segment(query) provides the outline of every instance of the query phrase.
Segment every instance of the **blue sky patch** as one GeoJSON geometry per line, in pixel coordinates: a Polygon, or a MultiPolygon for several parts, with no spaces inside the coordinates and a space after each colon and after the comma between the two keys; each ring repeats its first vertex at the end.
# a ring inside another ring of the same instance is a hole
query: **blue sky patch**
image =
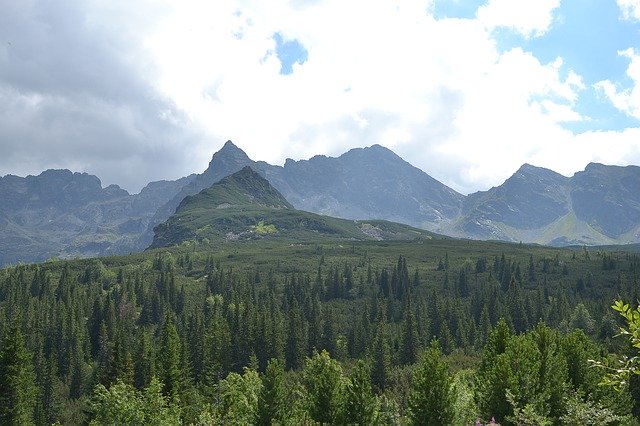
{"type": "Polygon", "coordinates": [[[481,6],[486,3],[486,0],[436,0],[434,4],[433,14],[436,19],[456,18],[461,19],[472,19],[476,17],[477,9],[481,6]]]}
{"type": "Polygon", "coordinates": [[[293,66],[295,63],[302,64],[308,59],[308,53],[304,46],[296,40],[285,41],[280,33],[274,33],[273,38],[276,43],[276,54],[281,63],[281,67],[280,74],[285,75],[293,74],[293,66]]]}
{"type": "Polygon", "coordinates": [[[575,132],[591,130],[615,130],[638,125],[638,121],[615,108],[602,92],[592,86],[599,81],[610,80],[621,88],[632,87],[632,83],[626,74],[630,59],[617,53],[630,48],[640,49],[640,25],[636,22],[622,20],[620,11],[615,1],[591,0],[564,0],[556,12],[554,21],[548,32],[540,37],[527,38],[502,28],[495,35],[499,50],[504,51],[517,47],[530,52],[542,63],[550,63],[560,56],[563,60],[562,70],[565,74],[572,70],[582,77],[585,89],[580,92],[578,101],[574,108],[582,116],[590,118],[586,121],[564,123],[562,126],[575,132]]]}
{"type": "MultiPolygon", "coordinates": [[[[547,33],[539,37],[526,37],[508,28],[494,29],[493,34],[498,50],[502,52],[519,47],[525,51],[530,52],[543,64],[551,63],[558,57],[562,57],[563,65],[560,71],[564,79],[571,69],[582,77],[585,89],[579,92],[579,98],[573,109],[587,119],[583,121],[562,123],[564,127],[578,133],[590,130],[616,130],[638,126],[640,121],[616,109],[601,91],[596,90],[592,85],[603,80],[610,80],[621,90],[633,87],[633,83],[626,74],[630,59],[617,53],[632,48],[640,52],[640,23],[622,19],[622,14],[615,0],[562,0],[559,8],[554,11],[554,19],[547,33]]],[[[454,18],[463,19],[472,19],[476,17],[478,8],[487,2],[485,0],[436,0],[434,6],[434,16],[438,19],[454,18]]]]}

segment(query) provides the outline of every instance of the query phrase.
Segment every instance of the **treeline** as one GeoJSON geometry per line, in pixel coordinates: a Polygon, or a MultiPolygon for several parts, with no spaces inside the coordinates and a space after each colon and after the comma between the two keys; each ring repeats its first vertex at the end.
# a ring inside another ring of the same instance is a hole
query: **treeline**
{"type": "Polygon", "coordinates": [[[595,407],[612,418],[635,412],[635,400],[629,395],[610,394],[596,386],[602,373],[587,369],[587,359],[603,359],[610,350],[623,351],[612,339],[617,323],[607,304],[617,296],[636,297],[638,260],[634,255],[615,256],[566,252],[566,257],[516,258],[505,256],[452,259],[445,253],[429,267],[411,267],[403,255],[387,263],[364,253],[338,260],[318,252],[317,267],[286,274],[277,268],[235,267],[210,253],[180,252],[148,254],[140,263],[92,260],[16,267],[0,271],[0,333],[2,337],[0,375],[16,395],[1,399],[2,420],[19,418],[41,424],[80,424],[125,410],[119,404],[130,404],[135,416],[163,413],[164,418],[187,423],[231,421],[237,395],[257,423],[261,389],[266,389],[271,365],[288,384],[280,421],[307,419],[320,422],[347,423],[344,416],[362,408],[383,423],[414,420],[416,391],[442,387],[444,394],[453,384],[423,383],[421,355],[441,363],[446,355],[454,367],[457,390],[452,415],[477,416],[486,421],[493,416],[504,424],[518,423],[518,416],[535,416],[560,425],[571,407],[595,407]],[[339,377],[331,420],[319,420],[309,402],[311,372],[316,368],[339,377]],[[355,380],[369,390],[357,392],[371,396],[370,401],[349,402],[346,396],[355,380]],[[151,402],[159,407],[144,415],[136,406],[151,402]],[[556,387],[544,384],[553,376],[556,387]],[[523,351],[530,358],[518,358],[523,351]]]}

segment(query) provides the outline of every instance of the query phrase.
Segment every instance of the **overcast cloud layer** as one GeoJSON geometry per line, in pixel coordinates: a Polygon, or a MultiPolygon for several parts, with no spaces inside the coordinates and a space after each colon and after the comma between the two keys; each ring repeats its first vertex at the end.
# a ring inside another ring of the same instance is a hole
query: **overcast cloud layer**
{"type": "MultiPolygon", "coordinates": [[[[621,165],[640,164],[640,50],[637,39],[616,40],[611,54],[624,71],[593,82],[586,78],[587,71],[567,62],[562,54],[543,61],[542,54],[527,47],[567,22],[561,0],[488,0],[467,17],[443,17],[435,12],[456,1],[387,1],[295,0],[175,1],[0,0],[0,174],[36,174],[47,168],[67,168],[99,175],[104,185],[116,183],[135,193],[150,180],[173,179],[204,170],[213,153],[229,138],[255,159],[282,165],[285,158],[304,159],[316,154],[337,155],[351,148],[381,143],[452,188],[467,193],[500,184],[525,162],[571,175],[592,161],[621,165]],[[592,110],[619,116],[621,125],[599,129],[603,117],[590,115],[592,110]]],[[[610,4],[621,25],[640,27],[640,0],[619,0],[610,4]]]]}

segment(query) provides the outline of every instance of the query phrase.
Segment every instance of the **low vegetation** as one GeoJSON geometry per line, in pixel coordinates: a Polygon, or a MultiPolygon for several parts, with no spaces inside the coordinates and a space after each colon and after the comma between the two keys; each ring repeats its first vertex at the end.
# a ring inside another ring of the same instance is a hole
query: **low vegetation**
{"type": "Polygon", "coordinates": [[[342,241],[310,244],[265,239],[252,241],[203,243],[196,241],[124,257],[51,262],[0,269],[0,423],[123,424],[314,424],[383,424],[488,423],[493,416],[500,424],[634,424],[638,411],[638,383],[633,379],[619,390],[598,384],[607,378],[607,370],[591,367],[589,359],[606,364],[634,353],[624,339],[614,338],[621,323],[610,306],[614,299],[637,300],[640,259],[635,253],[558,249],[524,245],[439,239],[412,241],[342,241]]]}

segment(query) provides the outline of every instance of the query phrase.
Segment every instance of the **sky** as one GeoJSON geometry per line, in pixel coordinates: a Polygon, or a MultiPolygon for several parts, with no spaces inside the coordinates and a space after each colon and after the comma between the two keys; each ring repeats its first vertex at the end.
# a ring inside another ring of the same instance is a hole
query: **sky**
{"type": "Polygon", "coordinates": [[[550,168],[569,177],[591,162],[622,165],[640,165],[640,0],[253,0],[20,0],[0,0],[0,176],[38,174],[47,168],[63,168],[96,174],[105,185],[117,184],[135,194],[149,181],[176,178],[204,171],[213,154],[230,139],[253,159],[282,165],[286,158],[306,159],[319,154],[337,156],[353,148],[380,144],[464,195],[499,185],[525,163],[550,168]]]}

